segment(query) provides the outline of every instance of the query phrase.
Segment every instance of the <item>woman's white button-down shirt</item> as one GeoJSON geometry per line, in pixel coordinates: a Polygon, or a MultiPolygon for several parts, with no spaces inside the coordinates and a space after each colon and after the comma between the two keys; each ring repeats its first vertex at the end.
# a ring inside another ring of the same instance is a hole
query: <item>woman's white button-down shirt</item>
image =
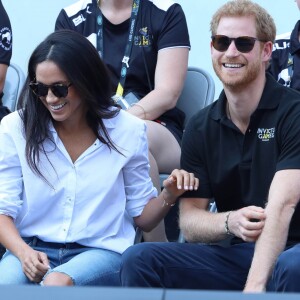
{"type": "Polygon", "coordinates": [[[107,249],[121,253],[133,243],[135,232],[132,218],[141,214],[144,207],[148,201],[157,195],[157,190],[153,187],[149,174],[148,150],[145,123],[137,118],[121,110],[117,116],[104,122],[110,137],[123,155],[109,148],[97,140],[73,163],[52,124],[49,127],[52,139],[44,142],[44,147],[47,152],[48,159],[41,153],[39,168],[49,183],[47,183],[30,169],[25,158],[25,141],[22,131],[22,124],[18,112],[11,113],[1,121],[0,133],[0,214],[4,214],[12,217],[22,237],[36,236],[45,241],[66,243],[75,242],[88,246],[107,249]]]}

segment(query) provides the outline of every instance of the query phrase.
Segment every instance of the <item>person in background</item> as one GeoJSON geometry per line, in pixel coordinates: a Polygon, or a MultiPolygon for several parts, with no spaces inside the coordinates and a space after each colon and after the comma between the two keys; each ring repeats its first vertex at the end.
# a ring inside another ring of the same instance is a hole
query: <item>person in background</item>
{"type": "MultiPolygon", "coordinates": [[[[1,0],[0,1],[0,124],[1,122],[2,118],[10,112],[7,107],[3,106],[2,99],[4,94],[3,92],[6,75],[7,69],[10,63],[11,58],[12,54],[12,31],[10,21],[6,11],[3,5],[1,0]]],[[[0,243],[0,260],[5,251],[4,247],[0,243]]]]}
{"type": "MultiPolygon", "coordinates": [[[[181,150],[180,145],[183,129],[184,113],[175,107],[181,92],[186,75],[190,45],[188,31],[185,16],[180,5],[172,1],[158,0],[153,1],[145,0],[80,0],[62,10],[56,19],[55,30],[64,29],[70,29],[81,33],[93,43],[109,70],[113,80],[112,94],[115,99],[127,100],[125,107],[129,113],[146,120],[149,149],[150,173],[153,183],[159,192],[161,188],[159,173],[169,173],[175,168],[179,168],[181,150]]],[[[159,227],[144,236],[145,241],[167,241],[166,237],[163,222],[159,227]]]]}
{"type": "Polygon", "coordinates": [[[299,291],[300,249],[300,210],[297,206],[300,196],[300,95],[297,91],[280,85],[266,71],[271,55],[276,32],[274,21],[267,11],[255,2],[244,0],[228,1],[216,11],[211,20],[211,54],[214,70],[224,86],[218,100],[194,115],[189,122],[183,135],[182,148],[181,167],[199,178],[200,185],[198,190],[185,193],[180,202],[180,226],[188,243],[140,243],[129,248],[122,254],[121,279],[123,286],[155,287],[214,290],[244,290],[254,252],[253,262],[245,291],[263,291],[267,285],[269,290],[284,291],[299,291]],[[206,211],[211,197],[216,201],[217,213],[206,211]],[[229,246],[203,244],[223,241],[227,237],[231,238],[229,246]],[[277,257],[281,252],[272,279],[268,280],[277,257]]]}
{"type": "MultiPolygon", "coordinates": [[[[10,20],[4,7],[1,0],[0,1],[0,123],[4,116],[10,113],[9,109],[3,105],[2,100],[4,94],[3,92],[5,81],[7,69],[10,63],[11,58],[12,54],[12,32],[10,20]]],[[[0,244],[0,258],[2,254],[3,248],[0,244]]]]}
{"type": "Polygon", "coordinates": [[[110,96],[110,78],[104,64],[92,44],[80,34],[69,30],[61,30],[51,34],[39,44],[30,57],[28,67],[28,76],[16,111],[3,118],[0,130],[0,144],[5,146],[0,149],[0,242],[8,249],[0,262],[0,284],[17,284],[40,283],[44,285],[119,285],[119,271],[122,252],[134,242],[135,225],[148,232],[160,222],[180,195],[187,190],[197,188],[199,183],[193,175],[181,170],[175,169],[164,183],[165,187],[158,197],[149,174],[148,152],[145,122],[116,107],[110,96]]]}
{"type": "MultiPolygon", "coordinates": [[[[284,85],[295,89],[300,91],[300,20],[298,20],[292,32],[287,33],[283,34],[277,36],[274,43],[271,63],[268,72],[280,83],[284,85]]],[[[297,4],[299,11],[300,9],[300,0],[294,0],[297,4]]]]}

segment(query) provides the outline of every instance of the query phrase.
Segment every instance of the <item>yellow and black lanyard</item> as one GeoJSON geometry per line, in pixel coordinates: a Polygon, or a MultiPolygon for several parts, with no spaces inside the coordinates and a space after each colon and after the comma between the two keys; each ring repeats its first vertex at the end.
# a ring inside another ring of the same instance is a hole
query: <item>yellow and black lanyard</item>
{"type": "MultiPolygon", "coordinates": [[[[113,99],[117,102],[118,98],[122,98],[123,96],[125,82],[127,73],[127,69],[129,68],[129,61],[132,49],[133,42],[135,29],[137,21],[138,12],[140,4],[140,0],[134,0],[133,2],[131,15],[130,22],[128,38],[125,50],[124,56],[123,56],[119,82],[117,88],[116,93],[113,99]]],[[[99,8],[99,14],[97,18],[97,50],[101,58],[103,58],[103,53],[104,49],[103,44],[103,18],[101,10],[99,8]]]]}

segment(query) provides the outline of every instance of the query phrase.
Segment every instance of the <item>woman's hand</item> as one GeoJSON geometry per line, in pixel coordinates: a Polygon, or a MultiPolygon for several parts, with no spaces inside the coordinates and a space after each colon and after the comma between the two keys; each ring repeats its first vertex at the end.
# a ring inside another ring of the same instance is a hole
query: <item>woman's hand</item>
{"type": "Polygon", "coordinates": [[[145,207],[141,215],[134,218],[136,225],[146,232],[151,231],[165,216],[168,212],[170,207],[173,206],[179,196],[183,194],[186,191],[193,190],[197,190],[199,185],[199,179],[195,177],[193,173],[189,173],[184,170],[175,169],[167,179],[163,183],[164,188],[158,197],[151,199],[145,207]]]}
{"type": "Polygon", "coordinates": [[[176,198],[180,196],[186,191],[188,191],[197,190],[199,186],[199,179],[195,177],[193,173],[188,173],[187,171],[183,170],[176,169],[174,170],[173,170],[169,177],[163,182],[164,190],[165,195],[164,198],[168,197],[169,198],[176,198]]]}
{"type": "Polygon", "coordinates": [[[49,262],[46,254],[42,252],[31,249],[28,249],[22,256],[20,259],[22,264],[22,268],[24,273],[29,279],[30,281],[38,283],[42,281],[43,277],[49,269],[49,262]]]}

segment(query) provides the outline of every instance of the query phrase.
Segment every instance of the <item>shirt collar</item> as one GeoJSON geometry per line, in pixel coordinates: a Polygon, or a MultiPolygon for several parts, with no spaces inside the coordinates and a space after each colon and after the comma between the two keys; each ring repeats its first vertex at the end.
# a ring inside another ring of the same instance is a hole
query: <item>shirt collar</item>
{"type": "MultiPolygon", "coordinates": [[[[277,107],[280,101],[280,97],[278,96],[282,87],[270,74],[266,74],[266,82],[261,99],[256,110],[267,109],[273,109],[277,107]]],[[[223,89],[217,101],[216,101],[211,110],[211,118],[217,121],[226,118],[226,107],[227,99],[224,91],[223,89]]]]}
{"type": "MultiPolygon", "coordinates": [[[[103,121],[105,128],[110,128],[112,129],[116,127],[117,119],[116,117],[112,117],[114,118],[107,119],[103,119],[103,121]]],[[[56,132],[56,131],[54,127],[53,123],[50,119],[49,124],[49,131],[52,132],[56,132]]],[[[118,113],[123,113],[122,110],[118,113]]]]}

